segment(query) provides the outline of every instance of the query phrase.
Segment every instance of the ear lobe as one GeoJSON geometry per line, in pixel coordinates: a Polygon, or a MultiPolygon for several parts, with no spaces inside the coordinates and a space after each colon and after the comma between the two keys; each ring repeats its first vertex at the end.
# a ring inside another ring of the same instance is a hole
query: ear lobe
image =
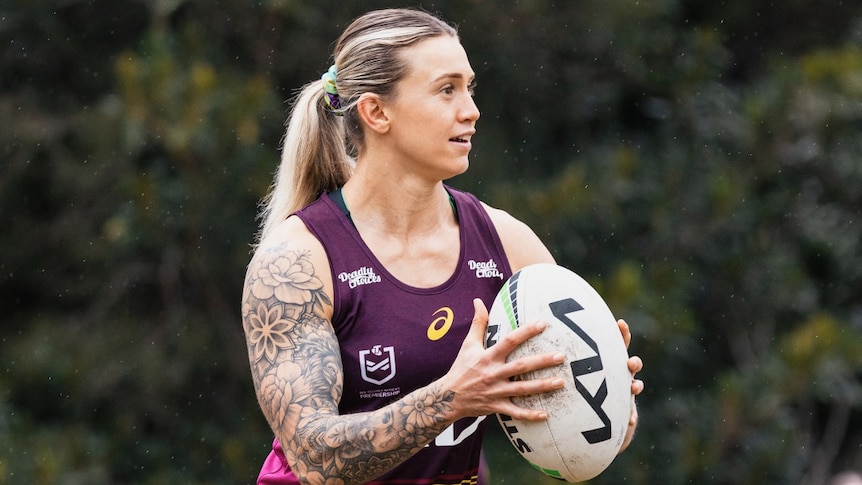
{"type": "Polygon", "coordinates": [[[384,107],[383,103],[379,96],[369,93],[361,95],[356,107],[359,116],[369,129],[381,134],[386,133],[389,129],[389,119],[384,107]]]}

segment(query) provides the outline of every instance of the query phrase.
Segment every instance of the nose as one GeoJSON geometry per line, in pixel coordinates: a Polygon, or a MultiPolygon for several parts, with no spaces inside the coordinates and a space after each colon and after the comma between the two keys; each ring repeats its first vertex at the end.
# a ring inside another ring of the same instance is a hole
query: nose
{"type": "Polygon", "coordinates": [[[475,122],[480,116],[480,112],[472,95],[468,95],[464,104],[461,110],[460,117],[465,121],[475,122]]]}

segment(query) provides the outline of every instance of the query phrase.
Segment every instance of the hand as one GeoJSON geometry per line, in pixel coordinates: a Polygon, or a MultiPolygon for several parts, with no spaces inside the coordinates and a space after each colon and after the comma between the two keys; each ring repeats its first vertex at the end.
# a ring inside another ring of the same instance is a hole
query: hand
{"type": "MultiPolygon", "coordinates": [[[[639,356],[630,356],[627,362],[628,368],[632,376],[631,392],[633,396],[632,401],[632,409],[625,438],[620,450],[620,452],[624,451],[628,446],[633,438],[639,417],[634,397],[640,394],[644,388],[644,384],[642,380],[635,378],[636,373],[640,372],[643,368],[643,363],[639,356]]],[[[623,337],[626,348],[628,349],[631,341],[631,333],[629,327],[625,321],[620,318],[617,323],[623,337]]]]}
{"type": "Polygon", "coordinates": [[[543,331],[548,325],[542,321],[523,326],[509,333],[488,349],[484,349],[484,339],[488,321],[488,312],[481,299],[475,299],[472,325],[452,366],[440,382],[445,388],[455,392],[455,398],[452,405],[460,416],[478,416],[500,413],[522,420],[540,420],[548,418],[544,410],[528,409],[514,405],[509,397],[541,393],[563,388],[564,383],[561,377],[521,380],[512,378],[527,372],[558,365],[565,361],[565,355],[561,352],[524,357],[506,363],[507,356],[522,343],[543,331]]]}

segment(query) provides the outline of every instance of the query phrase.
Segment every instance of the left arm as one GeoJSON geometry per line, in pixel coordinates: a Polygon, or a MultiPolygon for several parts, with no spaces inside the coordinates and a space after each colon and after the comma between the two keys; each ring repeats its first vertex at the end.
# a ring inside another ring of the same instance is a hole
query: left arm
{"type": "Polygon", "coordinates": [[[517,219],[505,211],[491,207],[483,203],[484,208],[491,219],[501,240],[505,252],[509,261],[510,266],[513,273],[530,264],[545,263],[557,264],[545,245],[528,225],[517,219]]]}
{"type": "MultiPolygon", "coordinates": [[[[498,233],[507,256],[513,273],[530,264],[545,263],[557,264],[550,252],[531,228],[505,211],[483,204],[493,223],[498,233]]],[[[631,391],[634,397],[644,390],[644,383],[639,379],[635,379],[635,374],[643,369],[642,360],[636,356],[631,356],[626,363],[632,375],[631,391]]],[[[638,419],[638,413],[634,401],[626,435],[620,450],[620,453],[627,448],[633,438],[638,419]]],[[[623,320],[617,321],[627,349],[631,340],[631,334],[628,324],[623,320]]]]}

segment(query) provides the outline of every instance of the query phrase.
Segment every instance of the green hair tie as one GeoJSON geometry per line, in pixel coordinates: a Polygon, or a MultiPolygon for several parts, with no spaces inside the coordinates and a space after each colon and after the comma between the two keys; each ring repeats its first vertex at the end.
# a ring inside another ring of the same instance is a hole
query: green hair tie
{"type": "Polygon", "coordinates": [[[321,77],[321,79],[325,93],[325,101],[330,111],[339,116],[343,114],[341,110],[341,101],[337,90],[336,83],[337,69],[334,63],[321,77]]]}

